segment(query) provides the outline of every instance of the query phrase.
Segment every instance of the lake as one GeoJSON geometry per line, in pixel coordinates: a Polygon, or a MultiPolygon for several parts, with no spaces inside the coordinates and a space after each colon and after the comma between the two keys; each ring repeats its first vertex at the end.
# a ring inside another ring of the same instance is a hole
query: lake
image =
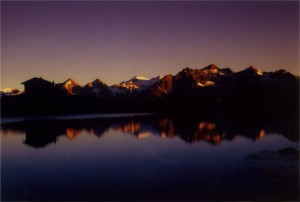
{"type": "Polygon", "coordinates": [[[15,201],[54,200],[64,201],[77,200],[220,200],[299,200],[299,130],[297,120],[276,121],[250,119],[210,118],[191,115],[167,115],[149,114],[131,115],[108,116],[57,117],[30,119],[26,118],[2,119],[1,130],[1,199],[6,201],[11,200],[15,201]]]}

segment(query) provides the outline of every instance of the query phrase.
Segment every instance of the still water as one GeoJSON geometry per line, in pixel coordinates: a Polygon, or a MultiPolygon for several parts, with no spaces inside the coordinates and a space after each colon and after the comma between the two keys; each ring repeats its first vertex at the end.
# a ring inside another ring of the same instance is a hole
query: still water
{"type": "Polygon", "coordinates": [[[208,119],[191,116],[146,115],[140,116],[131,116],[104,117],[77,119],[53,119],[12,121],[1,124],[1,200],[20,200],[24,201],[41,200],[144,200],[275,200],[299,200],[299,147],[298,126],[289,122],[262,122],[239,120],[226,120],[208,119]]]}

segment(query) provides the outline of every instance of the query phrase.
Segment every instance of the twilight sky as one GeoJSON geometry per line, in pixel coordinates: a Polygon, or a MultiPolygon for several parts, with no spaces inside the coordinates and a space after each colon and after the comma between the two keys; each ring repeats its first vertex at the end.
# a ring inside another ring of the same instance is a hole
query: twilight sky
{"type": "Polygon", "coordinates": [[[170,73],[175,74],[185,67],[201,68],[213,63],[221,67],[230,67],[236,71],[252,65],[266,71],[272,71],[282,68],[299,75],[299,1],[280,2],[276,1],[266,2],[131,2],[40,2],[36,1],[28,2],[5,2],[1,1],[1,88],[14,87],[24,90],[20,83],[35,76],[42,77],[51,81],[62,82],[70,77],[84,85],[88,82],[98,78],[110,85],[116,83],[127,80],[136,75],[144,76],[149,78],[170,73]]]}

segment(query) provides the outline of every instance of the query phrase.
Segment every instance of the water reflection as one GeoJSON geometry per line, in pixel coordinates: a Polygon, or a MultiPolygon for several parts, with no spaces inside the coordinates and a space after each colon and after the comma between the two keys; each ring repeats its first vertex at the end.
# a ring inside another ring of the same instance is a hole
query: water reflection
{"type": "Polygon", "coordinates": [[[1,144],[2,200],[7,201],[103,201],[108,200],[121,201],[168,201],[172,200],[181,201],[214,201],[227,200],[232,201],[273,200],[299,200],[299,142],[290,140],[299,140],[298,133],[298,120],[274,121],[254,121],[250,119],[216,119],[191,116],[152,115],[152,116],[122,118],[74,120],[31,121],[5,124],[1,124],[1,144]]]}
{"type": "Polygon", "coordinates": [[[232,141],[238,136],[243,136],[255,141],[264,138],[266,134],[275,133],[279,133],[289,139],[294,140],[298,139],[299,129],[297,125],[290,121],[275,123],[250,122],[241,120],[209,120],[197,117],[187,117],[152,115],[153,116],[141,117],[111,118],[107,118],[83,120],[37,121],[32,121],[4,124],[1,125],[1,131],[3,135],[12,135],[18,132],[26,135],[24,142],[28,146],[36,148],[42,148],[50,144],[59,141],[59,136],[65,136],[70,140],[74,140],[84,131],[100,138],[110,129],[132,135],[140,140],[155,135],[164,138],[171,138],[178,137],[186,143],[205,142],[215,145],[220,144],[223,140],[232,141]]]}

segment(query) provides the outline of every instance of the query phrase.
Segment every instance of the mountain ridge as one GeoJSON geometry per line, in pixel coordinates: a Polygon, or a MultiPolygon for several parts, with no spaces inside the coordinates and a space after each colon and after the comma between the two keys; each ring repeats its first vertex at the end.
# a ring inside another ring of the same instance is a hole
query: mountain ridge
{"type": "Polygon", "coordinates": [[[70,78],[64,82],[56,84],[42,79],[33,79],[23,82],[25,86],[25,92],[11,96],[1,95],[2,107],[1,114],[6,116],[25,115],[66,114],[83,113],[132,113],[136,112],[149,113],[190,113],[213,114],[225,113],[234,114],[246,114],[250,113],[261,114],[272,114],[276,113],[285,115],[298,116],[299,112],[299,77],[292,74],[285,70],[280,70],[273,72],[265,72],[251,66],[241,71],[235,72],[228,68],[220,68],[214,65],[210,65],[204,68],[200,69],[185,68],[174,75],[170,74],[149,79],[144,77],[136,76],[126,81],[109,86],[102,81],[97,79],[82,86],[70,78]]]}
{"type": "MultiPolygon", "coordinates": [[[[201,69],[187,67],[183,69],[173,76],[176,81],[184,77],[188,78],[192,82],[191,86],[186,86],[191,88],[211,86],[215,85],[217,80],[218,80],[218,76],[234,76],[238,79],[246,79],[250,77],[265,76],[272,78],[284,77],[288,77],[291,79],[295,78],[299,78],[286,70],[282,69],[272,72],[264,72],[261,70],[252,66],[236,72],[229,68],[221,68],[214,64],[211,64],[201,69]]],[[[149,79],[145,77],[137,75],[126,81],[123,81],[118,84],[108,85],[104,82],[98,78],[93,81],[86,84],[82,86],[77,83],[74,79],[70,78],[63,82],[55,84],[58,87],[64,90],[67,94],[72,95],[82,95],[85,94],[80,92],[89,85],[95,85],[95,83],[101,83],[106,86],[107,86],[111,94],[117,95],[119,94],[134,93],[145,90],[162,79],[167,75],[163,76],[159,76],[149,79]]],[[[20,91],[17,93],[5,93],[5,89],[1,89],[1,96],[8,96],[20,94],[21,91],[15,88],[10,88],[15,90],[13,92],[20,91]]],[[[184,85],[183,83],[178,85],[184,85]]]]}

